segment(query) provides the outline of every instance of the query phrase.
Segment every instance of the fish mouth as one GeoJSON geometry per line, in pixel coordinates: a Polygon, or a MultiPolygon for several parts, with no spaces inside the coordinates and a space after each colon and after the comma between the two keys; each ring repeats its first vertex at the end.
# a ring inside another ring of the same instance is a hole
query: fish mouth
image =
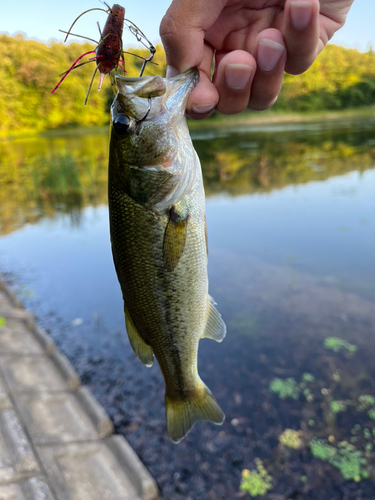
{"type": "Polygon", "coordinates": [[[196,68],[192,68],[182,73],[170,78],[163,79],[171,86],[170,96],[177,92],[182,92],[187,97],[188,97],[199,81],[199,70],[196,68]]]}
{"type": "Polygon", "coordinates": [[[171,117],[184,114],[189,96],[199,80],[199,72],[197,68],[193,68],[171,78],[163,78],[158,75],[154,76],[132,78],[119,75],[115,76],[119,91],[112,106],[112,114],[121,102],[121,108],[126,111],[135,118],[143,116],[146,112],[151,103],[151,111],[147,117],[147,121],[151,121],[160,110],[160,106],[164,105],[171,117]]]}
{"type": "Polygon", "coordinates": [[[184,116],[188,99],[191,93],[199,81],[199,70],[196,68],[192,68],[183,73],[177,75],[171,78],[165,79],[167,87],[167,99],[165,104],[172,116],[181,115],[179,116],[184,116]]]}

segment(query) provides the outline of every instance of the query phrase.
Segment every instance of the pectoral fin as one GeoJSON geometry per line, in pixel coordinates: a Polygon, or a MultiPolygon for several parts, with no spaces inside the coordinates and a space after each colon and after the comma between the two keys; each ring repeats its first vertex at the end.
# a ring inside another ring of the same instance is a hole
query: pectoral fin
{"type": "Polygon", "coordinates": [[[226,332],[226,326],[220,314],[215,307],[215,303],[212,297],[209,296],[209,301],[208,308],[209,306],[208,315],[206,326],[202,338],[209,338],[214,340],[220,342],[225,338],[226,332]]]}
{"type": "Polygon", "coordinates": [[[173,271],[177,265],[180,259],[184,249],[186,241],[188,220],[188,216],[181,218],[172,206],[168,223],[165,232],[163,247],[163,252],[165,264],[168,271],[173,271]]]}
{"type": "Polygon", "coordinates": [[[153,352],[152,347],[147,344],[143,339],[136,328],[134,324],[130,314],[127,308],[125,306],[125,319],[126,327],[129,339],[131,345],[133,350],[138,358],[142,363],[148,367],[151,367],[153,364],[153,352]]]}

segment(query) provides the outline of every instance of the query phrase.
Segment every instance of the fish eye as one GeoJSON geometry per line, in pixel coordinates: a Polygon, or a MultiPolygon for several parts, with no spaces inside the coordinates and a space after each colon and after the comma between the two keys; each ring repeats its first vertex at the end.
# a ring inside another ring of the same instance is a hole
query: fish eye
{"type": "Polygon", "coordinates": [[[127,115],[122,113],[117,115],[113,122],[113,127],[116,134],[121,135],[126,135],[133,131],[134,127],[134,121],[127,115]]]}

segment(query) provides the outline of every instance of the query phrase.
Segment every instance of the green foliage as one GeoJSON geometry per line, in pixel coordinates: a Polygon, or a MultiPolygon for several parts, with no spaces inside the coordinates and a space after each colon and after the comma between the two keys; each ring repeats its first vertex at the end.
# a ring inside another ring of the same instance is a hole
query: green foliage
{"type": "Polygon", "coordinates": [[[334,351],[336,353],[340,352],[342,350],[346,350],[351,353],[355,353],[357,349],[356,345],[351,344],[343,339],[342,339],[338,337],[327,337],[324,342],[324,347],[325,349],[334,351]]]}
{"type": "Polygon", "coordinates": [[[269,386],[269,391],[278,395],[280,399],[284,399],[290,397],[295,400],[299,399],[300,391],[299,386],[294,378],[281,379],[279,378],[274,378],[271,382],[269,386]]]}
{"type": "Polygon", "coordinates": [[[278,394],[280,399],[284,399],[290,397],[295,400],[298,400],[301,392],[309,401],[312,400],[311,390],[307,386],[306,384],[315,381],[315,377],[309,373],[304,373],[302,376],[302,380],[299,384],[294,378],[289,378],[285,379],[275,378],[270,382],[269,388],[269,392],[278,394]]]}
{"type": "Polygon", "coordinates": [[[301,438],[301,433],[302,432],[291,429],[285,429],[281,435],[279,437],[279,442],[283,445],[293,449],[298,449],[302,447],[303,443],[302,439],[301,438]]]}
{"type": "Polygon", "coordinates": [[[6,319],[4,317],[0,316],[0,327],[4,327],[6,324],[6,319]]]}
{"type": "Polygon", "coordinates": [[[347,406],[345,402],[343,401],[331,401],[330,406],[332,413],[337,414],[341,412],[343,412],[347,410],[347,406]]]}
{"type": "Polygon", "coordinates": [[[316,458],[327,462],[339,470],[345,480],[351,480],[358,481],[368,478],[367,463],[362,451],[358,450],[355,446],[345,441],[339,443],[337,448],[329,445],[326,441],[317,438],[313,438],[310,443],[311,454],[316,458]]]}
{"type": "Polygon", "coordinates": [[[285,75],[283,88],[275,107],[279,109],[306,111],[329,109],[336,110],[359,106],[366,106],[375,102],[375,55],[371,50],[366,53],[361,53],[353,49],[346,49],[333,45],[328,45],[321,53],[308,71],[296,78],[291,75],[285,75]]]}
{"type": "Polygon", "coordinates": [[[358,402],[360,403],[358,407],[356,408],[360,411],[366,410],[367,409],[373,406],[375,406],[375,397],[371,395],[366,394],[362,394],[358,396],[358,402]]]}
{"type": "Polygon", "coordinates": [[[363,431],[363,434],[364,438],[368,440],[371,439],[371,433],[369,429],[367,428],[366,427],[363,431]]]}
{"type": "MultiPolygon", "coordinates": [[[[31,40],[26,40],[21,34],[14,37],[0,35],[0,48],[2,55],[2,65],[0,69],[0,132],[28,130],[39,131],[58,127],[75,126],[99,126],[109,123],[108,102],[113,100],[113,94],[108,76],[101,92],[95,90],[96,81],[90,93],[87,107],[83,105],[95,63],[83,66],[71,72],[56,92],[51,96],[51,92],[60,79],[59,75],[68,68],[82,54],[95,48],[89,43],[72,43],[68,45],[53,42],[50,46],[31,40]]],[[[155,59],[159,66],[147,65],[145,74],[163,73],[165,69],[165,58],[163,49],[159,45],[155,59]]],[[[138,76],[141,60],[126,54],[126,68],[128,76],[138,76]]],[[[133,52],[141,54],[148,51],[136,49],[132,49],[133,52]]]]}
{"type": "Polygon", "coordinates": [[[256,466],[256,470],[251,471],[247,469],[242,471],[242,481],[240,486],[240,490],[244,491],[249,493],[251,497],[262,496],[266,494],[268,490],[272,489],[272,478],[267,472],[261,460],[257,458],[255,460],[256,466]]]}
{"type": "Polygon", "coordinates": [[[374,408],[368,411],[368,416],[373,420],[375,420],[375,410],[374,408]]]}
{"type": "Polygon", "coordinates": [[[315,377],[310,373],[303,373],[302,376],[302,382],[308,383],[313,382],[315,381],[315,377]]]}
{"type": "MultiPolygon", "coordinates": [[[[113,99],[113,93],[107,76],[101,92],[95,92],[96,80],[92,88],[87,107],[83,104],[95,63],[80,67],[70,73],[55,94],[51,95],[52,90],[60,79],[59,75],[68,68],[83,53],[95,49],[91,43],[71,43],[67,45],[53,42],[49,45],[26,39],[21,35],[10,37],[6,35],[0,35],[0,48],[2,56],[2,64],[0,70],[0,133],[31,130],[38,131],[59,127],[76,126],[95,126],[107,124],[109,107],[113,99]]],[[[364,53],[328,44],[309,70],[303,74],[298,76],[286,75],[284,85],[274,109],[286,111],[301,111],[338,110],[353,107],[367,107],[375,102],[375,54],[371,51],[364,53]]],[[[145,75],[165,74],[166,62],[163,48],[158,45],[154,60],[158,65],[147,65],[145,75]]],[[[128,76],[137,76],[143,60],[125,54],[125,65],[128,76]]],[[[135,48],[128,50],[142,56],[148,56],[148,50],[135,48]]],[[[127,40],[125,35],[124,44],[133,40],[127,40]]]]}

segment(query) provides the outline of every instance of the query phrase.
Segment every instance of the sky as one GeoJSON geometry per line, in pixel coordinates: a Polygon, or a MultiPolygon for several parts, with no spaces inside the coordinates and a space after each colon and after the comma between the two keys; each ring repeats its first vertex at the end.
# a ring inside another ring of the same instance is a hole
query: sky
{"type": "MultiPolygon", "coordinates": [[[[50,40],[63,41],[64,35],[58,31],[59,29],[68,30],[75,18],[84,11],[91,8],[105,8],[98,0],[62,0],[58,2],[51,2],[51,0],[0,0],[0,32],[13,35],[18,32],[22,32],[29,38],[35,39],[46,42],[50,40]]],[[[331,42],[350,48],[357,48],[362,51],[367,51],[372,43],[375,48],[375,0],[355,0],[345,26],[336,33],[331,42]]],[[[151,42],[155,44],[159,41],[159,24],[169,5],[171,0],[132,0],[128,2],[124,0],[120,3],[126,8],[126,17],[135,23],[144,32],[151,42]]],[[[98,11],[93,11],[79,19],[75,27],[76,33],[96,39],[98,32],[96,26],[97,20],[103,28],[106,18],[106,13],[98,11]]],[[[124,32],[123,40],[124,46],[135,45],[134,37],[128,32],[124,32]]]]}

